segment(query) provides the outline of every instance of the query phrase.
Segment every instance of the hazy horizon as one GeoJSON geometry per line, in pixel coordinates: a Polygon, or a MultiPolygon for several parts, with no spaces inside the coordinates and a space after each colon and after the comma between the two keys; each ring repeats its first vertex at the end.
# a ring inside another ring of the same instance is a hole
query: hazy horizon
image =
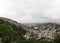
{"type": "Polygon", "coordinates": [[[53,22],[60,23],[60,0],[0,0],[0,17],[4,17],[12,19],[21,23],[40,23],[51,22],[55,23],[53,22]]]}

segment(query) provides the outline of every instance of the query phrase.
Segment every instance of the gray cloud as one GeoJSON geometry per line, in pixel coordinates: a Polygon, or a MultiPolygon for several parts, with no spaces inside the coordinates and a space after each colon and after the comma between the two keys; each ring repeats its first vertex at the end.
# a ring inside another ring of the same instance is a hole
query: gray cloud
{"type": "Polygon", "coordinates": [[[23,23],[38,23],[41,22],[39,23],[44,22],[60,22],[60,16],[59,18],[60,14],[60,0],[0,0],[0,16],[6,17],[17,21],[23,23]]]}

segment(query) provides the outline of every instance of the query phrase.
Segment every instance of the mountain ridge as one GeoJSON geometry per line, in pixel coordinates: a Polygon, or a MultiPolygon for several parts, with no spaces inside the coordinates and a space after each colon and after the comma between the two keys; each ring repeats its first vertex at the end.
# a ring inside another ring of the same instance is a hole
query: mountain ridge
{"type": "MultiPolygon", "coordinates": [[[[43,23],[39,24],[38,22],[38,24],[34,24],[33,26],[33,24],[29,25],[28,23],[28,25],[16,22],[16,21],[6,18],[2,17],[0,17],[0,19],[1,19],[6,23],[11,25],[8,26],[12,26],[14,28],[14,32],[15,31],[24,38],[28,40],[29,39],[36,39],[37,40],[42,38],[43,39],[53,40],[55,38],[56,34],[60,34],[60,24],[54,23],[45,23],[41,24],[43,23]],[[26,31],[26,32],[25,33],[25,31],[26,31]]],[[[0,25],[1,25],[1,24],[0,23],[0,25]]]]}

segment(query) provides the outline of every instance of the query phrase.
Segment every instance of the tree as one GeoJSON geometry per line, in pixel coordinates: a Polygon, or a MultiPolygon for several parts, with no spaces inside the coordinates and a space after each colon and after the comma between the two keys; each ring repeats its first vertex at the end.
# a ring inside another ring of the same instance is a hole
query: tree
{"type": "Polygon", "coordinates": [[[1,24],[0,27],[0,31],[2,35],[1,38],[2,38],[2,42],[5,43],[10,43],[10,42],[15,40],[16,39],[18,35],[16,31],[14,31],[12,27],[6,24],[1,24]]]}
{"type": "Polygon", "coordinates": [[[1,18],[0,21],[0,37],[2,41],[2,43],[9,43],[14,42],[18,43],[16,42],[24,39],[23,35],[24,35],[26,31],[20,26],[18,28],[15,24],[11,23],[7,22],[9,21],[3,21],[1,18]]]}
{"type": "Polygon", "coordinates": [[[55,37],[55,38],[53,42],[54,43],[60,43],[60,35],[58,33],[55,37]]]}

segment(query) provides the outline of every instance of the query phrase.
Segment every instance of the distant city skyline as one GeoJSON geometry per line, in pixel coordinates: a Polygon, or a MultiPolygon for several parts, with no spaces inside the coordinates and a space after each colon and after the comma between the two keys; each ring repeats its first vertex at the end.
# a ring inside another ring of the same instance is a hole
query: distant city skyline
{"type": "Polygon", "coordinates": [[[60,23],[60,0],[0,0],[0,17],[4,17],[9,18],[21,23],[38,23],[51,22],[55,22],[60,23]]]}

